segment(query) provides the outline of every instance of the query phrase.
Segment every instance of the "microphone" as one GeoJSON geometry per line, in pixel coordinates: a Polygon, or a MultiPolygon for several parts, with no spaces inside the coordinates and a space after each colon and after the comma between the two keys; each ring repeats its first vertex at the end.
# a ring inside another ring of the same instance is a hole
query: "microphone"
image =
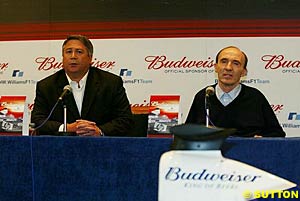
{"type": "MultiPolygon", "coordinates": [[[[72,89],[70,85],[66,85],[63,89],[63,91],[59,98],[58,97],[58,101],[56,102],[62,101],[64,97],[65,96],[69,94],[70,93],[72,93],[72,89]]],[[[67,109],[66,104],[63,103],[64,114],[63,119],[64,119],[64,123],[63,126],[64,124],[63,132],[66,133],[67,133],[67,109]]]]}
{"type": "Polygon", "coordinates": [[[205,95],[207,97],[211,96],[215,93],[215,89],[211,86],[210,86],[206,88],[205,95]]]}
{"type": "Polygon", "coordinates": [[[63,89],[63,91],[59,98],[57,99],[61,101],[64,97],[65,96],[69,94],[70,93],[72,93],[72,89],[70,85],[66,85],[63,89]]]}
{"type": "MultiPolygon", "coordinates": [[[[32,124],[35,128],[33,130],[31,135],[35,135],[38,129],[40,128],[48,121],[52,114],[54,110],[57,106],[60,101],[62,101],[63,98],[70,93],[72,93],[72,89],[70,85],[66,85],[63,89],[63,91],[60,96],[57,100],[55,104],[52,108],[48,116],[47,117],[39,126],[35,127],[36,126],[32,124]]],[[[66,131],[66,108],[64,104],[64,124],[65,126],[64,131],[66,131]]]]}
{"type": "Polygon", "coordinates": [[[210,96],[214,95],[215,91],[215,89],[211,86],[210,86],[206,88],[205,93],[205,102],[206,118],[206,127],[209,127],[210,118],[210,114],[208,113],[210,113],[209,109],[210,111],[210,102],[209,100],[210,96]]]}

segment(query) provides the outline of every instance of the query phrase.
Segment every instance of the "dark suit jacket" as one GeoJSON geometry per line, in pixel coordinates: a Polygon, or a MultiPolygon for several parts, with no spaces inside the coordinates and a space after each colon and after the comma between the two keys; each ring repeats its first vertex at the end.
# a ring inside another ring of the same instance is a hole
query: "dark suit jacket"
{"type": "MultiPolygon", "coordinates": [[[[76,105],[75,100],[72,94],[70,94],[64,97],[63,101],[67,108],[67,122],[71,123],[79,119],[83,119],[96,122],[97,126],[104,132],[104,135],[115,136],[125,135],[127,131],[131,128],[132,122],[132,115],[128,99],[124,88],[122,79],[120,77],[108,72],[98,69],[94,67],[90,67],[89,73],[87,78],[82,107],[81,117],[76,105]]],[[[37,83],[36,90],[36,96],[34,102],[34,107],[31,116],[31,122],[38,126],[47,118],[62,92],[64,87],[69,84],[64,70],[62,69],[54,74],[45,78],[37,83]]],[[[63,106],[62,102],[59,102],[49,119],[37,132],[41,135],[52,135],[59,130],[59,126],[63,124],[63,106]]]]}

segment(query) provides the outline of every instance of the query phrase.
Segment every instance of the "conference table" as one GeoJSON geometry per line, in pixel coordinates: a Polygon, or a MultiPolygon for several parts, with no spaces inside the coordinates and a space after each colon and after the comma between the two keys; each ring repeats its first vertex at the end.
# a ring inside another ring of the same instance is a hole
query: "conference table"
{"type": "MultiPolygon", "coordinates": [[[[38,136],[0,136],[0,201],[106,201],[156,201],[158,197],[158,169],[160,156],[165,152],[169,151],[173,139],[167,138],[123,137],[72,137],[38,136]]],[[[235,138],[231,137],[226,139],[221,149],[224,157],[240,161],[256,167],[286,179],[297,184],[297,190],[300,183],[300,138],[235,138]]]]}

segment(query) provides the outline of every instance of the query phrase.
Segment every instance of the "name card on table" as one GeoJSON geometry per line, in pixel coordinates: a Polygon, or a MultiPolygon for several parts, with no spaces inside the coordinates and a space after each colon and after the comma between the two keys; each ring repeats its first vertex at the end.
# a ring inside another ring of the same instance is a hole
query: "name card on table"
{"type": "Polygon", "coordinates": [[[243,163],[230,159],[224,158],[219,150],[207,151],[171,151],[164,153],[161,157],[159,167],[159,196],[158,201],[194,201],[205,200],[218,201],[222,200],[227,201],[239,201],[250,200],[256,197],[258,195],[254,192],[271,191],[275,191],[279,192],[296,186],[297,185],[277,176],[271,174],[267,172],[243,163]]]}

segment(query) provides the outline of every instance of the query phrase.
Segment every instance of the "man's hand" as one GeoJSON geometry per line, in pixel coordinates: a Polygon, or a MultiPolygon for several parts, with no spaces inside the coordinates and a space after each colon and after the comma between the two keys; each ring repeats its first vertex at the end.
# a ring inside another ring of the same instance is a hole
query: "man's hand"
{"type": "Polygon", "coordinates": [[[101,136],[101,130],[97,127],[96,123],[91,121],[85,120],[79,119],[81,120],[76,120],[76,122],[69,124],[67,130],[71,132],[76,132],[77,135],[82,136],[101,136]]]}

